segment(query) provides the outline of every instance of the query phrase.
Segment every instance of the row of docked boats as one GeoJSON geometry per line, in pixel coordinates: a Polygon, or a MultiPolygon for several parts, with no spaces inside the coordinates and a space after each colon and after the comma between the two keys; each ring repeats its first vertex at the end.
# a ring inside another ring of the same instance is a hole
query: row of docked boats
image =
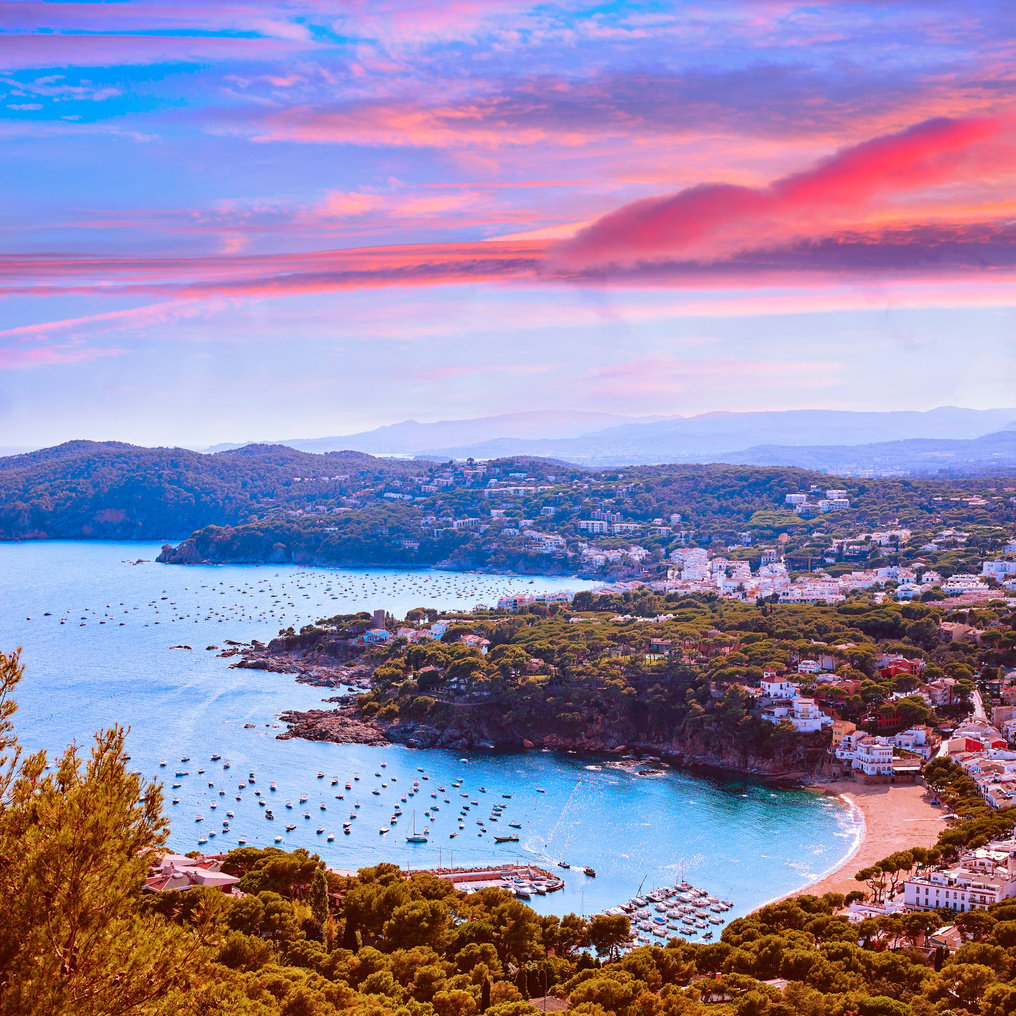
{"type": "Polygon", "coordinates": [[[510,892],[518,899],[526,900],[535,895],[542,896],[564,889],[565,885],[563,880],[551,877],[533,875],[529,877],[518,875],[505,875],[501,880],[500,887],[510,892]]]}
{"type": "Polygon", "coordinates": [[[634,898],[604,912],[608,914],[624,914],[629,917],[632,935],[629,943],[632,947],[677,937],[689,939],[700,937],[705,941],[710,941],[726,922],[725,914],[733,907],[733,903],[719,898],[682,880],[673,886],[664,887],[634,898]]]}

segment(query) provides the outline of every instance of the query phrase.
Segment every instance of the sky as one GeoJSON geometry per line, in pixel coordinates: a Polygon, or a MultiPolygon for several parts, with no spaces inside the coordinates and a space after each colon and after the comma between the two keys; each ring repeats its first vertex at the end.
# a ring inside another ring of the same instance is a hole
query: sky
{"type": "Polygon", "coordinates": [[[617,2],[482,0],[254,0],[99,2],[0,2],[0,447],[39,446],[80,438],[194,446],[351,433],[402,420],[456,419],[527,410],[592,410],[636,417],[747,410],[988,408],[1016,405],[1016,5],[999,0],[617,2]]]}

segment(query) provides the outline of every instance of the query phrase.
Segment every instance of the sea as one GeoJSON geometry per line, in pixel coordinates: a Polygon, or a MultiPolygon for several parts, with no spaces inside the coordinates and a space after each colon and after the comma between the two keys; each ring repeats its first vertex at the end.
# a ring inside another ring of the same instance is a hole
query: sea
{"type": "Polygon", "coordinates": [[[42,541],[0,544],[0,651],[21,647],[26,674],[17,691],[16,729],[26,747],[56,753],[74,743],[86,754],[96,730],[125,725],[132,768],[163,785],[173,850],[219,852],[239,844],[307,848],[341,871],[388,861],[415,868],[513,863],[539,865],[564,877],[565,889],[530,901],[541,913],[593,915],[646,891],[684,879],[733,905],[728,919],[806,885],[839,866],[855,847],[862,832],[858,817],[837,799],[805,790],[782,789],[735,774],[692,772],[670,767],[615,768],[609,758],[543,751],[470,753],[281,740],[280,711],[317,708],[336,691],[297,684],[295,676],[232,668],[233,659],[218,656],[227,641],[269,640],[281,629],[341,613],[382,608],[401,618],[410,607],[467,608],[513,593],[589,588],[582,580],[436,571],[312,568],[296,566],[179,566],[154,563],[161,543],[42,541]],[[520,842],[495,844],[494,835],[518,834],[520,842]],[[407,844],[414,826],[429,842],[407,844]]]}

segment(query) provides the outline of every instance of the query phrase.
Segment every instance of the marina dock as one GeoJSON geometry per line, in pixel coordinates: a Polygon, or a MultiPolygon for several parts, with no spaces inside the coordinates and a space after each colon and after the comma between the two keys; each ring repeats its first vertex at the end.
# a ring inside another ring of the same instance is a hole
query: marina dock
{"type": "Polygon", "coordinates": [[[407,869],[407,876],[420,871],[425,871],[453,883],[456,889],[467,891],[475,891],[490,887],[506,887],[506,884],[544,887],[546,892],[553,892],[563,887],[563,881],[554,874],[536,865],[509,863],[499,865],[480,867],[473,866],[463,867],[445,867],[418,869],[407,869]]]}

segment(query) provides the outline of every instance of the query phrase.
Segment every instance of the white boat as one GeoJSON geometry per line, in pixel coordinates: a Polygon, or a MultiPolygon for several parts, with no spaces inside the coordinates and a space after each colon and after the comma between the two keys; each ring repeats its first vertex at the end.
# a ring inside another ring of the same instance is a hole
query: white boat
{"type": "Polygon", "coordinates": [[[424,843],[428,842],[428,838],[425,833],[417,834],[415,826],[415,810],[413,813],[413,826],[411,834],[406,837],[406,842],[416,844],[424,843]]]}

